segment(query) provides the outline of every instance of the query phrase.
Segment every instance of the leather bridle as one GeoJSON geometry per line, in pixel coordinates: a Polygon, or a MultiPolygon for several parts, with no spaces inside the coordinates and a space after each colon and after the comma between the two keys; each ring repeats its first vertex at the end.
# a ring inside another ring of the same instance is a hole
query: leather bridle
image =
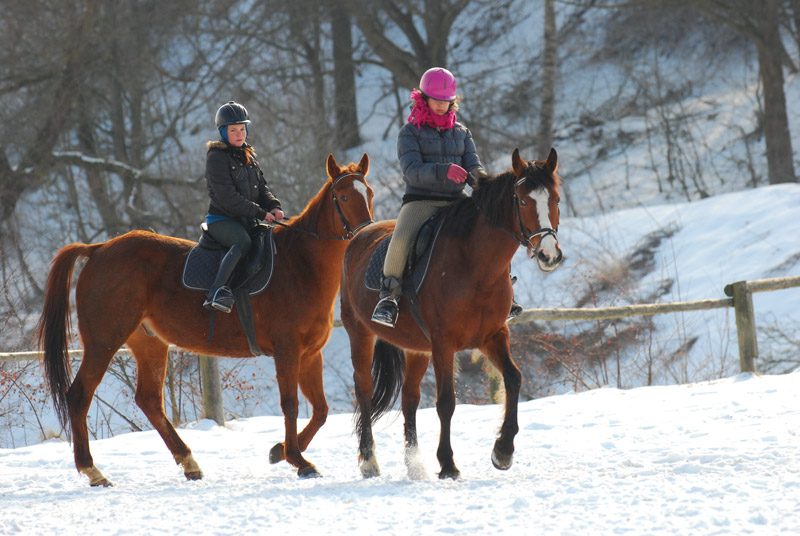
{"type": "Polygon", "coordinates": [[[357,225],[355,228],[351,229],[347,220],[340,206],[335,189],[336,185],[344,178],[351,176],[364,177],[364,173],[360,172],[348,172],[340,175],[335,178],[331,187],[332,198],[341,223],[345,231],[345,236],[336,236],[322,235],[318,233],[298,228],[276,221],[272,223],[289,229],[311,235],[318,239],[322,238],[326,239],[341,240],[351,240],[355,235],[358,230],[367,225],[373,223],[373,219],[369,219],[357,225]]]}

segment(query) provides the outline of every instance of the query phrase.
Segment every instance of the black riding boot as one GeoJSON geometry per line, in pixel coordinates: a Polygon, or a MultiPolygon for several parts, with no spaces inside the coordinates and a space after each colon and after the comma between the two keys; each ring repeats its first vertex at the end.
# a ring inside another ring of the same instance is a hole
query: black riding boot
{"type": "Polygon", "coordinates": [[[238,263],[242,256],[241,251],[238,245],[233,245],[223,258],[221,262],[214,282],[208,292],[203,305],[206,309],[214,309],[226,313],[230,313],[234,304],[234,298],[231,290],[227,285],[238,263]]]}
{"type": "MultiPolygon", "coordinates": [[[[516,302],[516,301],[514,296],[512,292],[512,301],[510,311],[508,316],[507,321],[518,316],[523,312],[523,308],[520,304],[516,302]]],[[[516,275],[511,277],[512,287],[516,283],[517,279],[516,275]]]]}
{"type": "Polygon", "coordinates": [[[398,316],[398,300],[401,285],[399,280],[394,277],[389,276],[383,278],[379,295],[379,300],[375,308],[371,318],[372,321],[388,327],[394,327],[398,316]]]}

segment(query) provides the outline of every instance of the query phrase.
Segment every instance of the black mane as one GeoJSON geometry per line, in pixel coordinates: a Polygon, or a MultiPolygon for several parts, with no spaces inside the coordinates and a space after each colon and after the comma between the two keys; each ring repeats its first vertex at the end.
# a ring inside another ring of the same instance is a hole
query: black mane
{"type": "MultiPolygon", "coordinates": [[[[465,236],[471,232],[480,212],[484,215],[488,224],[495,227],[502,226],[509,216],[514,214],[514,189],[518,180],[513,170],[509,169],[495,175],[483,175],[478,178],[477,188],[473,188],[472,196],[461,199],[442,209],[445,216],[445,221],[442,228],[443,233],[455,236],[465,236]]],[[[549,189],[556,188],[557,184],[553,174],[549,173],[541,163],[530,163],[526,168],[523,194],[541,187],[549,189]]]]}

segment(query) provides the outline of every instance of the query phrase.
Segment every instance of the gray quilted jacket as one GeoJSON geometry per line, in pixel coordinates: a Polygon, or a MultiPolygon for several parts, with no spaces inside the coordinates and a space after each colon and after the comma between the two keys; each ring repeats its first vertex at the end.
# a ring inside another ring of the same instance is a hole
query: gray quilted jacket
{"type": "Polygon", "coordinates": [[[425,125],[421,129],[409,122],[404,125],[399,132],[397,146],[398,156],[406,186],[405,195],[410,196],[419,196],[429,198],[456,199],[464,196],[465,183],[457,184],[446,177],[449,164],[458,164],[469,172],[482,172],[483,168],[476,150],[471,131],[458,121],[451,129],[438,129],[425,125]]]}

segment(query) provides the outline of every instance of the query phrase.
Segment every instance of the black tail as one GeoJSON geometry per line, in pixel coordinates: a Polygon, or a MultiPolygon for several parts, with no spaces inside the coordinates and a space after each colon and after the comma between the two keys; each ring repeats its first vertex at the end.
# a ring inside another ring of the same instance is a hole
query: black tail
{"type": "MultiPolygon", "coordinates": [[[[372,364],[373,391],[370,412],[370,421],[373,425],[380,417],[392,408],[400,392],[403,383],[405,372],[405,355],[402,350],[378,338],[374,348],[372,364]]],[[[356,429],[360,432],[362,425],[360,412],[356,412],[356,429]]]]}
{"type": "Polygon", "coordinates": [[[70,437],[69,409],[67,399],[67,392],[72,382],[71,367],[68,350],[68,339],[70,330],[70,309],[69,296],[72,277],[75,263],[78,258],[90,256],[93,251],[102,244],[87,245],[83,244],[72,244],[63,248],[53,261],[47,283],[43,310],[38,326],[38,336],[39,347],[43,355],[45,374],[56,412],[62,427],[70,437]]]}

